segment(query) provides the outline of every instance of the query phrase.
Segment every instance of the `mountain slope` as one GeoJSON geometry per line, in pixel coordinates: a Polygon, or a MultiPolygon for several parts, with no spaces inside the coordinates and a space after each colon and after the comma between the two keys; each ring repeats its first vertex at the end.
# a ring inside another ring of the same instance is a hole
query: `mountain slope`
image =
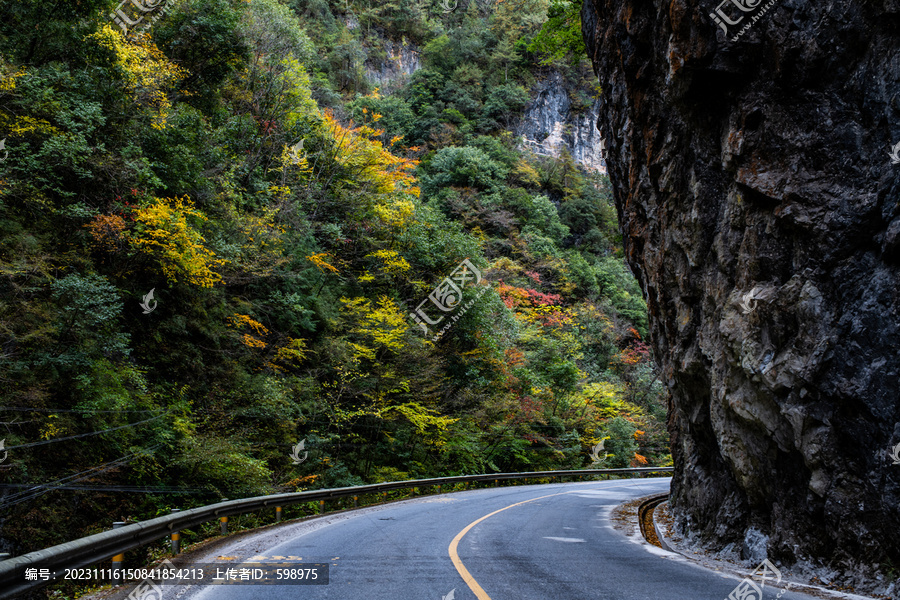
{"type": "Polygon", "coordinates": [[[646,309],[626,264],[605,177],[582,169],[568,156],[541,159],[521,150],[510,129],[519,121],[533,82],[553,69],[563,74],[575,106],[591,106],[583,84],[590,71],[566,55],[547,66],[527,47],[545,23],[549,7],[533,0],[488,7],[472,3],[451,14],[419,1],[384,4],[223,0],[172,0],[146,16],[146,36],[111,21],[112,2],[93,0],[50,13],[36,0],[13,0],[0,4],[0,138],[6,141],[0,169],[0,417],[8,458],[0,467],[0,549],[18,554],[107,528],[110,520],[142,519],[215,500],[290,490],[462,473],[584,467],[602,439],[601,467],[669,463],[663,390],[646,344],[646,309]],[[403,37],[422,49],[419,67],[405,85],[379,92],[365,74],[385,40],[403,47],[403,37]],[[290,450],[303,440],[308,459],[295,465],[290,450]]]}

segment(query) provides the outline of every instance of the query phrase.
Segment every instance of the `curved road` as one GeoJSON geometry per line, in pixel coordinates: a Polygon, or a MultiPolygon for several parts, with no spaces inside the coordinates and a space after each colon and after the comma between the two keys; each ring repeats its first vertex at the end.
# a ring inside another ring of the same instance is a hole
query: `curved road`
{"type": "MultiPolygon", "coordinates": [[[[613,507],[631,499],[667,491],[670,479],[656,478],[494,488],[431,496],[347,512],[278,527],[231,542],[216,549],[214,555],[196,562],[268,561],[330,564],[330,585],[276,586],[180,586],[168,589],[165,596],[185,600],[442,600],[453,592],[452,600],[650,600],[724,600],[736,587],[738,580],[695,566],[681,557],[629,539],[613,529],[608,517],[613,507]]],[[[785,600],[800,600],[812,597],[787,591],[779,597],[785,600]]],[[[774,600],[779,590],[768,587],[762,597],[774,600]]],[[[759,600],[756,594],[736,598],[759,600]]]]}

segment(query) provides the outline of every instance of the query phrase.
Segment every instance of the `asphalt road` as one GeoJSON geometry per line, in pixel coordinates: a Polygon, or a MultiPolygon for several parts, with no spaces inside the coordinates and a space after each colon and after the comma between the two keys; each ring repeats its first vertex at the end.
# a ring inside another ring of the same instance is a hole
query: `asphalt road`
{"type": "MultiPolygon", "coordinates": [[[[725,600],[740,581],[696,566],[683,558],[629,538],[613,529],[608,516],[613,507],[628,500],[668,490],[669,479],[659,478],[493,488],[433,496],[348,512],[281,527],[218,548],[213,559],[226,565],[248,560],[329,564],[330,585],[238,586],[209,585],[169,588],[165,596],[185,600],[471,600],[599,600],[725,600]]],[[[812,598],[804,594],[781,591],[770,586],[762,591],[764,600],[798,600],[812,598]]],[[[747,595],[740,600],[760,600],[757,595],[747,595]]]]}

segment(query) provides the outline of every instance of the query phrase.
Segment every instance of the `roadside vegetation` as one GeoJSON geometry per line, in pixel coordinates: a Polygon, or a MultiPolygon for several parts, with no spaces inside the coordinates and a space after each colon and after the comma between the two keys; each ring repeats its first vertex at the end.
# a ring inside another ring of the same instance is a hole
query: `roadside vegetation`
{"type": "Polygon", "coordinates": [[[671,464],[665,427],[665,395],[647,343],[647,313],[637,283],[626,269],[607,178],[580,168],[570,157],[546,158],[523,152],[511,131],[528,102],[531,85],[554,69],[569,81],[572,104],[587,109],[598,92],[582,55],[576,3],[521,0],[461,3],[451,14],[418,0],[371,3],[361,0],[179,0],[146,34],[127,38],[105,17],[115,6],[106,0],[88,0],[51,7],[37,0],[5,0],[0,8],[0,132],[7,154],[0,167],[0,430],[9,457],[0,465],[2,549],[19,554],[108,528],[111,520],[141,519],[218,500],[277,492],[457,474],[671,464]],[[410,315],[467,258],[482,278],[463,287],[465,305],[443,336],[427,335],[410,315]],[[384,40],[420,47],[420,67],[403,86],[379,91],[365,69],[384,60],[384,40]],[[300,439],[308,453],[298,465],[289,456],[300,439]]]}

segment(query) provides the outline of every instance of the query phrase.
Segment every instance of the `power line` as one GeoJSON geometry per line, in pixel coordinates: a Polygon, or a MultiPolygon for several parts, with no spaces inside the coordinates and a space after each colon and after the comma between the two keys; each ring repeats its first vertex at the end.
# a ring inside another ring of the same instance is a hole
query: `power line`
{"type": "Polygon", "coordinates": [[[28,490],[10,496],[14,499],[25,496],[32,490],[50,488],[56,485],[61,485],[65,483],[72,483],[83,480],[110,469],[131,458],[136,457],[138,453],[136,452],[131,454],[97,466],[89,468],[85,470],[45,484],[32,484],[28,490]]]}
{"type": "Polygon", "coordinates": [[[60,485],[56,486],[50,485],[16,484],[0,484],[0,489],[17,488],[43,489],[77,491],[98,491],[132,493],[169,494],[213,494],[211,491],[198,488],[180,488],[168,486],[157,487],[137,486],[94,486],[60,485]]]}
{"type": "MultiPolygon", "coordinates": [[[[89,478],[107,471],[117,466],[128,463],[139,455],[139,451],[111,461],[45,484],[34,484],[29,489],[3,498],[0,502],[0,507],[8,507],[34,499],[51,491],[60,485],[68,483],[75,483],[89,478]]],[[[163,445],[161,443],[145,450],[150,452],[163,445]]]]}
{"type": "Polygon", "coordinates": [[[56,438],[22,445],[7,447],[8,451],[38,446],[80,438],[87,437],[136,426],[155,420],[167,415],[168,411],[167,412],[145,420],[104,430],[95,432],[91,432],[60,438],[56,438]]]}
{"type": "Polygon", "coordinates": [[[60,413],[146,413],[155,412],[160,409],[134,410],[112,410],[90,409],[72,409],[48,408],[12,407],[0,406],[0,411],[35,412],[60,413]]]}

